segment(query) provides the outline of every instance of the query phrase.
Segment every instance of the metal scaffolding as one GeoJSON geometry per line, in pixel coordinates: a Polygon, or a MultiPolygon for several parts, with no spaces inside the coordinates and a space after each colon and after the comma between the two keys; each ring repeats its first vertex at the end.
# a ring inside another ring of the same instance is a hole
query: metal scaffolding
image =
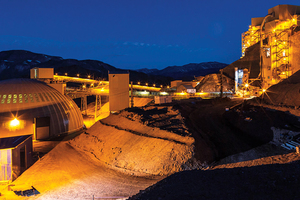
{"type": "Polygon", "coordinates": [[[247,48],[259,42],[260,40],[260,27],[258,26],[249,26],[249,30],[243,33],[242,34],[242,57],[244,57],[245,56],[245,52],[247,48]]]}

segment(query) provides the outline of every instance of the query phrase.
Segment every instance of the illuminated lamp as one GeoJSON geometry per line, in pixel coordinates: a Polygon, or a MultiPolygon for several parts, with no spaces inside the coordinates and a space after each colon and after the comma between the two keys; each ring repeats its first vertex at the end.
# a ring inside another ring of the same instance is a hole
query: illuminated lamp
{"type": "Polygon", "coordinates": [[[10,125],[11,127],[15,127],[20,125],[20,121],[16,118],[14,118],[14,119],[10,121],[10,125]]]}
{"type": "Polygon", "coordinates": [[[266,91],[266,89],[263,89],[262,92],[265,93],[266,91]]]}
{"type": "Polygon", "coordinates": [[[89,78],[92,76],[88,75],[88,79],[89,78]]]}
{"type": "Polygon", "coordinates": [[[138,82],[138,85],[140,85],[140,82],[138,82]]]}
{"type": "Polygon", "coordinates": [[[163,87],[163,85],[160,85],[160,87],[163,87]]]}
{"type": "Polygon", "coordinates": [[[153,84],[153,87],[157,86],[155,85],[157,84],[153,84]]]}
{"type": "Polygon", "coordinates": [[[69,75],[67,74],[69,73],[65,73],[65,76],[69,75]]]}
{"type": "Polygon", "coordinates": [[[10,131],[14,131],[19,130],[24,128],[25,124],[25,122],[21,120],[21,121],[16,118],[14,118],[14,119],[4,124],[5,128],[6,128],[10,131]]]}
{"type": "Polygon", "coordinates": [[[169,86],[166,87],[169,88],[169,86]]]}
{"type": "Polygon", "coordinates": [[[246,83],[245,86],[247,89],[249,85],[246,83]]]}
{"type": "Polygon", "coordinates": [[[147,86],[148,86],[148,83],[144,84],[147,86]]]}
{"type": "Polygon", "coordinates": [[[77,74],[77,77],[79,77],[79,74],[77,74]]]}

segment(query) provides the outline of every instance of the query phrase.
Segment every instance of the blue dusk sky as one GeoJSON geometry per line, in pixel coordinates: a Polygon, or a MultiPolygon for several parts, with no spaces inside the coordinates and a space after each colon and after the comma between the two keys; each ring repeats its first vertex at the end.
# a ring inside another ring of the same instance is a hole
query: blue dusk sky
{"type": "Polygon", "coordinates": [[[93,59],[102,61],[122,69],[157,68],[161,69],[169,66],[212,61],[216,61],[230,64],[241,57],[241,33],[247,30],[253,17],[263,17],[268,14],[268,9],[280,4],[300,5],[299,0],[283,1],[275,0],[271,1],[257,0],[246,1],[234,0],[103,0],[0,0],[0,51],[20,49],[67,58],[80,59],[93,59]]]}

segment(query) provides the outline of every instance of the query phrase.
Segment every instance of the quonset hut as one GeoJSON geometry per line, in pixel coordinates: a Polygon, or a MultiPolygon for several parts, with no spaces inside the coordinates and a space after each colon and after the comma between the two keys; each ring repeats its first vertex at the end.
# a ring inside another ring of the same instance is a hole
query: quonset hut
{"type": "Polygon", "coordinates": [[[58,136],[63,134],[67,134],[78,131],[83,128],[83,119],[80,111],[75,102],[55,89],[40,81],[29,79],[12,79],[8,80],[0,81],[0,138],[11,137],[25,135],[33,135],[33,139],[38,140],[42,140],[58,136]]]}

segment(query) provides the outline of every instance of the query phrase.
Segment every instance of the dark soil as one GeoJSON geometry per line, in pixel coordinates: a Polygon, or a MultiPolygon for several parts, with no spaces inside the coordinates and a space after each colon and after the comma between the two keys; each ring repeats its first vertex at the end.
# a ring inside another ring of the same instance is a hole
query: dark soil
{"type": "Polygon", "coordinates": [[[300,182],[300,178],[299,174],[300,166],[300,160],[289,164],[276,164],[251,167],[227,169],[208,170],[204,171],[198,170],[180,172],[172,175],[134,196],[128,199],[137,200],[141,199],[145,200],[150,199],[164,200],[201,199],[254,199],[300,199],[300,194],[299,190],[300,182]]]}
{"type": "Polygon", "coordinates": [[[191,99],[178,101],[174,101],[170,104],[152,105],[139,108],[130,108],[121,112],[121,115],[132,120],[137,120],[148,126],[156,127],[176,133],[184,136],[188,136],[192,135],[195,139],[195,158],[204,163],[212,163],[228,156],[243,152],[267,143],[273,139],[273,134],[271,127],[296,131],[300,129],[300,123],[296,117],[287,112],[273,110],[257,106],[253,106],[241,100],[231,100],[227,98],[217,99],[191,99]]]}

